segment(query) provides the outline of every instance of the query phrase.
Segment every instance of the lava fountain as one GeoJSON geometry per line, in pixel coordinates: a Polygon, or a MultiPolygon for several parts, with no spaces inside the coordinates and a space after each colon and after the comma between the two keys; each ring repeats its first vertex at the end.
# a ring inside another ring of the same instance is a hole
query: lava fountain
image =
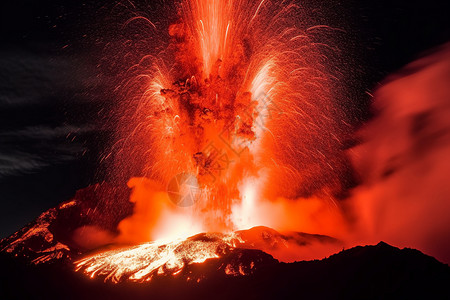
{"type": "MultiPolygon", "coordinates": [[[[141,281],[162,273],[178,274],[185,264],[199,263],[246,244],[250,248],[249,237],[237,231],[260,225],[269,226],[278,230],[315,231],[322,234],[337,234],[343,225],[334,196],[340,184],[335,175],[343,163],[338,149],[342,149],[339,119],[341,114],[334,105],[330,82],[334,79],[327,71],[325,53],[334,49],[313,39],[316,31],[334,30],[321,25],[302,29],[295,23],[298,18],[298,7],[293,4],[262,0],[258,2],[234,0],[183,0],[177,4],[178,18],[167,29],[169,40],[164,51],[141,58],[140,62],[129,69],[130,78],[123,84],[127,108],[133,114],[119,123],[118,146],[124,158],[118,164],[119,169],[135,158],[142,164],[143,176],[133,178],[127,182],[132,191],[130,201],[135,203],[134,214],[120,222],[117,243],[140,245],[106,251],[87,257],[77,262],[77,267],[92,277],[99,275],[116,282],[125,279],[141,281]],[[297,214],[289,211],[294,207],[301,210],[297,214]],[[215,232],[205,236],[197,237],[202,232],[215,232]]],[[[149,30],[156,32],[164,30],[147,18],[137,17],[128,22],[145,21],[149,30]]],[[[292,240],[283,235],[278,235],[283,241],[292,240]]]]}

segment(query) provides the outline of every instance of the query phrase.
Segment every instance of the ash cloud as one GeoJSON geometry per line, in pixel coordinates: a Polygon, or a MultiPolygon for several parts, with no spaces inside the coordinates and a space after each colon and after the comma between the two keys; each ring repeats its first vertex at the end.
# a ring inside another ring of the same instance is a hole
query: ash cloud
{"type": "Polygon", "coordinates": [[[71,144],[65,143],[67,139],[73,138],[78,134],[89,131],[89,127],[81,128],[67,125],[54,128],[46,126],[32,126],[17,130],[0,132],[0,140],[2,140],[0,147],[0,178],[28,173],[36,171],[54,164],[62,163],[76,159],[77,155],[87,150],[83,145],[75,143],[71,144]]]}
{"type": "Polygon", "coordinates": [[[79,91],[83,88],[88,88],[95,80],[93,76],[81,71],[84,66],[80,59],[65,57],[57,57],[47,56],[21,50],[3,49],[0,52],[0,179],[39,171],[46,167],[75,160],[87,150],[80,137],[88,134],[96,130],[95,126],[86,120],[85,116],[73,116],[76,112],[66,112],[71,109],[75,111],[86,101],[86,95],[81,95],[79,91]]]}
{"type": "Polygon", "coordinates": [[[83,83],[82,77],[78,74],[81,67],[75,67],[81,63],[73,59],[60,57],[40,56],[36,54],[24,51],[2,50],[0,54],[0,107],[5,108],[9,106],[17,107],[21,105],[40,104],[44,101],[51,101],[55,97],[75,93],[83,83]],[[73,70],[77,68],[77,73],[68,72],[68,70],[73,70]]]}
{"type": "Polygon", "coordinates": [[[450,44],[446,44],[433,53],[410,64],[397,74],[389,78],[374,95],[373,107],[376,111],[376,116],[361,132],[362,144],[352,149],[350,153],[355,165],[363,180],[363,184],[354,190],[352,201],[359,233],[372,242],[382,240],[400,247],[411,247],[416,248],[445,262],[450,263],[450,217],[450,187],[449,183],[450,171],[450,44]]]}
{"type": "Polygon", "coordinates": [[[99,107],[107,101],[100,97],[103,86],[99,86],[99,79],[95,77],[94,67],[81,55],[71,55],[67,53],[43,52],[12,46],[7,43],[0,47],[0,195],[2,206],[0,216],[0,236],[8,235],[26,222],[33,219],[40,212],[73,195],[75,190],[85,185],[93,175],[86,170],[97,162],[95,149],[104,143],[99,134],[103,132],[101,125],[102,115],[98,112],[105,107],[99,107]]]}

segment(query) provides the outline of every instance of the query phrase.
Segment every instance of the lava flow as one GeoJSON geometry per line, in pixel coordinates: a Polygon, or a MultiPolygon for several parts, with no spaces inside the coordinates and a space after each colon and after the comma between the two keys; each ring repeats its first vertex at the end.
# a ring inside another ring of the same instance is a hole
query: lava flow
{"type": "Polygon", "coordinates": [[[146,56],[128,72],[136,74],[123,85],[134,106],[132,117],[119,125],[132,130],[118,137],[123,151],[129,157],[118,165],[125,166],[133,157],[144,162],[144,177],[134,177],[127,183],[132,190],[131,201],[135,203],[134,213],[119,224],[116,244],[141,244],[102,252],[78,261],[76,266],[92,277],[99,275],[115,282],[125,279],[138,281],[149,280],[155,274],[177,274],[185,264],[199,263],[236,247],[236,231],[262,225],[281,230],[307,231],[336,236],[343,223],[333,195],[340,187],[335,175],[342,163],[337,149],[342,148],[336,122],[339,114],[332,102],[331,78],[325,66],[327,57],[321,52],[329,46],[314,40],[314,32],[332,29],[321,26],[301,30],[295,23],[298,18],[298,6],[272,1],[251,2],[236,0],[182,0],[178,5],[178,20],[165,29],[147,20],[152,30],[167,30],[171,39],[164,53],[146,56]],[[202,232],[217,232],[205,240],[191,237],[202,232]],[[292,207],[301,208],[293,213],[292,207]]]}

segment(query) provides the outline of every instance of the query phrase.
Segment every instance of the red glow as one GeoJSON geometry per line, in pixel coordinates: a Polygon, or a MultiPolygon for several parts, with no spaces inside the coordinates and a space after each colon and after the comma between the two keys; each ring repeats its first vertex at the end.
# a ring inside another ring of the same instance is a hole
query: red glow
{"type": "Polygon", "coordinates": [[[450,77],[450,46],[447,44],[433,53],[410,64],[397,74],[390,77],[374,95],[374,106],[377,110],[377,117],[364,128],[360,133],[364,143],[351,151],[354,162],[364,181],[354,192],[351,200],[357,219],[357,242],[372,242],[382,240],[400,247],[414,247],[445,262],[450,262],[450,244],[448,238],[450,234],[450,220],[448,216],[450,208],[448,178],[450,174],[449,154],[450,114],[450,91],[448,84],[450,77]]]}

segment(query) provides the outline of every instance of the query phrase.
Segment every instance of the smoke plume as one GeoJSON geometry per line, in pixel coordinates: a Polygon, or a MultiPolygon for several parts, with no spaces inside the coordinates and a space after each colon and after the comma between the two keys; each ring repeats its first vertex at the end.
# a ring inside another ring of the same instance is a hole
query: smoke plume
{"type": "Polygon", "coordinates": [[[360,235],[372,242],[381,240],[402,247],[411,247],[416,248],[445,262],[450,262],[450,220],[448,216],[450,211],[450,187],[449,183],[450,167],[450,44],[446,44],[435,52],[410,64],[397,74],[390,77],[374,95],[374,108],[377,116],[361,131],[362,144],[351,150],[350,154],[364,183],[354,190],[353,203],[360,235]]]}

